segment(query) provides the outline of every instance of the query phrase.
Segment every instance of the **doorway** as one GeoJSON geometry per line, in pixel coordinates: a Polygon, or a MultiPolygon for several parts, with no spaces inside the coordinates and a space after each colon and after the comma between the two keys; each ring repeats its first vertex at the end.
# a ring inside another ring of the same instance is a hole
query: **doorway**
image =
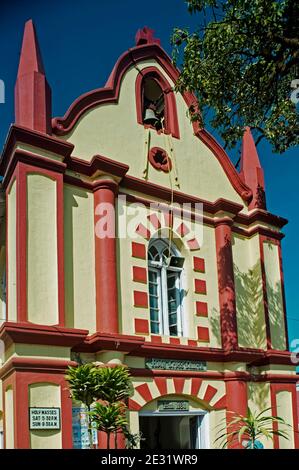
{"type": "Polygon", "coordinates": [[[209,443],[208,413],[177,413],[169,413],[165,414],[155,412],[141,413],[139,419],[140,431],[142,435],[141,446],[142,449],[198,449],[209,448],[209,443]]]}

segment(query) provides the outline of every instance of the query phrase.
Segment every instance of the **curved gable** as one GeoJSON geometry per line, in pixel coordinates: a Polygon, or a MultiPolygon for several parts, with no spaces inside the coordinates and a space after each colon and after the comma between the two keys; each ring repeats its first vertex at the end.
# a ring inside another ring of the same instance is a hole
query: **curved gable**
{"type": "MultiPolygon", "coordinates": [[[[213,201],[222,197],[241,203],[249,201],[252,195],[250,190],[241,179],[224,150],[205,129],[201,129],[196,122],[191,124],[186,112],[191,105],[197,103],[193,94],[187,93],[174,95],[173,88],[179,73],[164,50],[158,44],[146,44],[129,49],[118,60],[105,86],[82,95],[71,105],[64,117],[52,119],[53,132],[74,144],[74,155],[90,162],[95,154],[100,154],[129,165],[129,174],[141,179],[146,170],[147,153],[151,147],[164,147],[167,152],[172,149],[170,158],[174,160],[179,185],[181,190],[205,199],[213,201]],[[168,132],[168,138],[152,129],[148,136],[138,116],[138,92],[141,78],[149,69],[164,77],[164,94],[169,82],[171,94],[176,97],[171,109],[175,132],[168,132]],[[176,118],[178,122],[177,129],[175,122],[176,118]],[[178,115],[174,116],[174,108],[178,115]]],[[[169,175],[157,171],[149,165],[147,172],[148,180],[169,187],[169,175]]]]}

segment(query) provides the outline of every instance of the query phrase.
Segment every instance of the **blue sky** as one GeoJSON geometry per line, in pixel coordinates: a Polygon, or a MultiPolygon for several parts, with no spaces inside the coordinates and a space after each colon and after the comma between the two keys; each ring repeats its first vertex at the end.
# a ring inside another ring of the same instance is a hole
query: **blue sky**
{"type": "MultiPolygon", "coordinates": [[[[6,99],[5,104],[0,104],[0,148],[2,148],[10,123],[14,121],[13,93],[25,20],[32,18],[36,27],[48,81],[52,89],[53,116],[62,116],[73,100],[86,91],[103,86],[120,54],[128,48],[133,46],[136,30],[146,25],[154,29],[156,37],[161,38],[161,44],[167,52],[171,53],[170,38],[173,26],[196,26],[198,17],[189,15],[184,0],[153,0],[149,3],[138,0],[59,0],[25,0],[2,0],[0,8],[0,77],[5,83],[6,99]]],[[[284,230],[286,236],[282,243],[288,318],[290,339],[299,337],[298,292],[298,275],[299,257],[297,233],[299,229],[297,188],[298,182],[298,148],[289,151],[282,155],[274,154],[266,143],[262,142],[258,148],[260,157],[265,173],[268,210],[289,219],[289,223],[284,230]]],[[[234,154],[231,160],[236,161],[234,154]]]]}

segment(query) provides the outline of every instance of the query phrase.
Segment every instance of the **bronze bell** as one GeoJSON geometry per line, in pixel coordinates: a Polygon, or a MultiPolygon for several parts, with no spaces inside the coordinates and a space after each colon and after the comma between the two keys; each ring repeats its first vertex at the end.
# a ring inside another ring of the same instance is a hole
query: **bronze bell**
{"type": "Polygon", "coordinates": [[[160,121],[156,114],[156,107],[154,103],[150,103],[148,107],[146,108],[144,120],[144,124],[148,124],[153,126],[155,127],[160,121]]]}

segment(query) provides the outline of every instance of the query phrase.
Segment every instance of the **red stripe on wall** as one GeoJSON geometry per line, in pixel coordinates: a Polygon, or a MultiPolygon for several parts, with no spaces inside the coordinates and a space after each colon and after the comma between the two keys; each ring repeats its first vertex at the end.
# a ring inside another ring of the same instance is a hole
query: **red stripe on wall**
{"type": "Polygon", "coordinates": [[[210,340],[209,333],[209,329],[206,327],[199,327],[201,326],[197,327],[198,339],[200,341],[209,342],[210,340]]]}
{"type": "Polygon", "coordinates": [[[147,308],[148,306],[148,296],[146,292],[139,291],[135,291],[133,292],[134,298],[134,306],[136,307],[140,307],[147,308]]]}
{"type": "Polygon", "coordinates": [[[150,390],[147,383],[145,383],[136,387],[135,390],[138,391],[138,392],[146,402],[148,402],[152,400],[153,398],[150,390]]]}
{"type": "Polygon", "coordinates": [[[194,271],[201,272],[205,272],[205,260],[202,258],[197,257],[193,257],[193,267],[194,271]]]}
{"type": "Polygon", "coordinates": [[[135,231],[140,235],[148,240],[149,238],[150,240],[151,235],[150,231],[141,223],[140,223],[137,227],[135,231]]]}
{"type": "Polygon", "coordinates": [[[185,379],[183,378],[173,378],[174,388],[175,386],[175,392],[179,394],[181,394],[183,391],[184,386],[185,382],[185,379]]]}
{"type": "Polygon", "coordinates": [[[198,279],[195,279],[195,293],[206,294],[207,292],[206,285],[206,281],[198,279]]]}
{"type": "Polygon", "coordinates": [[[158,389],[160,392],[161,396],[167,394],[167,379],[164,377],[156,377],[155,380],[156,385],[158,389]]]}
{"type": "Polygon", "coordinates": [[[133,281],[138,282],[145,283],[146,285],[147,281],[147,272],[146,268],[141,267],[133,266],[133,281]]]}
{"type": "Polygon", "coordinates": [[[199,392],[202,381],[202,379],[197,378],[193,378],[192,380],[191,391],[191,395],[197,397],[199,392]]]}
{"type": "Polygon", "coordinates": [[[161,226],[160,220],[159,219],[157,215],[155,214],[152,214],[148,215],[148,219],[156,230],[158,230],[161,226]]]}
{"type": "Polygon", "coordinates": [[[209,403],[215,395],[217,393],[217,389],[212,386],[208,385],[208,386],[205,393],[203,400],[209,403]]]}
{"type": "Polygon", "coordinates": [[[196,301],[196,314],[197,316],[208,317],[208,304],[204,302],[196,301]]]}
{"type": "Polygon", "coordinates": [[[145,245],[137,242],[132,242],[132,257],[134,257],[142,259],[146,259],[146,249],[145,245]]]}

